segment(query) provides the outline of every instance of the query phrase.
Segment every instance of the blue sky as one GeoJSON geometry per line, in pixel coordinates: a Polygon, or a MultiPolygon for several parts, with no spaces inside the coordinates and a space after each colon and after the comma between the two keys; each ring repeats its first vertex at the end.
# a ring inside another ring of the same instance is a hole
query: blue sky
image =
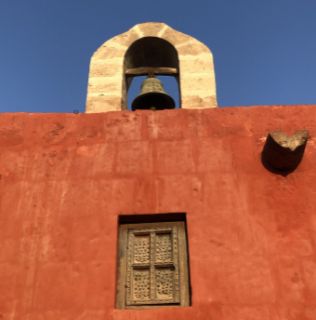
{"type": "Polygon", "coordinates": [[[103,42],[140,22],[153,21],[165,22],[174,28],[195,37],[209,46],[214,55],[217,86],[218,104],[222,106],[287,104],[316,104],[316,0],[310,0],[170,0],[148,1],[140,0],[111,1],[105,0],[0,0],[0,112],[71,112],[75,110],[84,111],[89,61],[92,54],[103,42]]]}

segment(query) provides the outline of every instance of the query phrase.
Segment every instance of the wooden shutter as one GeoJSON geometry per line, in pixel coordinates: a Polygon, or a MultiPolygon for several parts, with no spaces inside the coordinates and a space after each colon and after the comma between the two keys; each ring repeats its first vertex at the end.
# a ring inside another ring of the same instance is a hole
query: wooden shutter
{"type": "Polygon", "coordinates": [[[119,256],[119,270],[117,304],[118,307],[123,308],[160,305],[189,305],[188,280],[187,255],[185,227],[184,222],[180,222],[170,222],[135,224],[122,224],[120,227],[119,256]]]}

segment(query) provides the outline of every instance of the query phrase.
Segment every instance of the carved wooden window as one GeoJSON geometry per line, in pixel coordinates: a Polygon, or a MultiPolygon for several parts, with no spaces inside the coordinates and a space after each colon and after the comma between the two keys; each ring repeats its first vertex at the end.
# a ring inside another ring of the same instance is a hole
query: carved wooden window
{"type": "Polygon", "coordinates": [[[189,305],[187,254],[185,226],[184,222],[180,221],[178,222],[144,223],[145,224],[123,224],[120,226],[119,261],[119,270],[117,304],[117,308],[126,308],[168,305],[189,305]]]}

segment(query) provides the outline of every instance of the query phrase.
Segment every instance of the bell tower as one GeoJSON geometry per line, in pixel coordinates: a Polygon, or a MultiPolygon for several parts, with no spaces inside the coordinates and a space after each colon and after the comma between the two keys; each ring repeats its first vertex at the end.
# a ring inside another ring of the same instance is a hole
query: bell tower
{"type": "Polygon", "coordinates": [[[200,109],[217,107],[215,79],[212,54],[208,47],[194,38],[173,29],[166,24],[149,22],[136,25],[128,31],[113,38],[104,43],[93,55],[91,59],[88,86],[86,112],[93,113],[127,110],[127,96],[130,85],[134,78],[140,76],[147,76],[142,86],[140,95],[132,102],[132,110],[141,109],[168,109],[176,107],[174,101],[164,90],[163,84],[156,76],[165,75],[173,77],[177,80],[180,100],[179,107],[186,109],[200,109]]]}
{"type": "Polygon", "coordinates": [[[177,81],[179,91],[179,65],[178,54],[174,47],[166,40],[156,37],[143,37],[133,43],[127,51],[125,57],[124,71],[126,84],[126,95],[130,89],[130,85],[134,78],[140,76],[147,76],[147,77],[142,84],[140,94],[132,103],[132,110],[143,109],[150,109],[154,110],[169,109],[175,108],[175,103],[172,97],[167,94],[164,89],[163,84],[156,76],[162,75],[174,77],[177,81]]]}

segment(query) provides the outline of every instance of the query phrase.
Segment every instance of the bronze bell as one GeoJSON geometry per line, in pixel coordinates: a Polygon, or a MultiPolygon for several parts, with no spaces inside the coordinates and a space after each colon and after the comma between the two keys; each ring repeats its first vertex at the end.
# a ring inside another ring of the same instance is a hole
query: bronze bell
{"type": "Polygon", "coordinates": [[[175,103],[172,97],[168,95],[165,91],[161,81],[153,76],[148,76],[148,78],[144,80],[141,86],[141,93],[136,97],[132,103],[132,110],[156,110],[171,109],[175,108],[175,103]]]}

